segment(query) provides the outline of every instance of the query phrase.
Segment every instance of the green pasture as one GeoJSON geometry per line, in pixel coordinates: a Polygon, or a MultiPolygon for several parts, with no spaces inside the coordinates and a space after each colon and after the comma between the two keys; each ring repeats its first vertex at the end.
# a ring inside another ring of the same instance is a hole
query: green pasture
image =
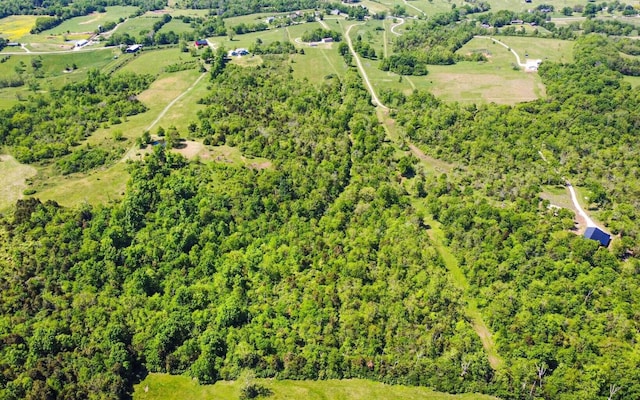
{"type": "Polygon", "coordinates": [[[112,166],[90,172],[86,174],[73,174],[64,176],[56,175],[51,176],[45,171],[41,172],[38,178],[34,179],[34,187],[37,191],[33,196],[45,201],[53,200],[64,206],[71,207],[85,203],[94,204],[107,203],[121,198],[124,194],[129,176],[126,170],[126,163],[119,162],[112,166]]]}
{"type": "Polygon", "coordinates": [[[179,19],[174,18],[168,23],[164,25],[160,30],[160,33],[173,31],[174,33],[179,34],[186,32],[190,32],[194,30],[191,26],[190,23],[186,23],[179,19]]]}
{"type": "Polygon", "coordinates": [[[298,79],[307,79],[311,82],[320,84],[328,75],[342,76],[347,71],[347,66],[342,58],[338,53],[336,49],[329,49],[317,47],[303,47],[305,54],[296,54],[291,56],[292,64],[290,64],[293,69],[293,76],[298,79]]]}
{"type": "MultiPolygon", "coordinates": [[[[495,399],[494,397],[477,394],[463,394],[455,395],[437,392],[427,388],[391,385],[360,379],[316,381],[285,381],[266,379],[256,379],[255,382],[264,386],[272,391],[273,395],[265,398],[275,400],[293,399],[322,400],[375,400],[379,399],[392,400],[416,399],[429,400],[469,400],[473,399],[482,400],[495,399]]],[[[161,374],[149,374],[146,379],[134,387],[133,399],[138,400],[166,400],[189,399],[193,400],[216,399],[222,400],[239,398],[243,382],[237,381],[220,381],[213,385],[200,385],[190,377],[161,374]]]]}
{"type": "Polygon", "coordinates": [[[265,45],[266,44],[276,41],[285,42],[290,40],[286,29],[281,28],[260,32],[256,32],[240,35],[235,35],[232,41],[227,36],[210,38],[210,40],[217,48],[222,47],[227,50],[239,48],[249,48],[253,43],[254,45],[259,37],[265,45]]]}
{"type": "Polygon", "coordinates": [[[138,40],[142,38],[141,32],[151,32],[154,24],[161,19],[161,14],[154,14],[150,15],[147,13],[145,15],[130,19],[126,21],[118,28],[117,33],[122,34],[126,33],[133,37],[137,38],[138,40]]]}
{"type": "MultiPolygon", "coordinates": [[[[207,9],[184,9],[170,8],[170,13],[173,17],[180,16],[203,17],[205,17],[209,15],[209,10],[207,9]]],[[[169,7],[172,7],[171,2],[170,0],[169,5],[169,7]]]]}
{"type": "Polygon", "coordinates": [[[68,19],[58,26],[44,32],[45,35],[58,35],[70,32],[70,33],[79,32],[93,32],[97,30],[99,26],[109,22],[116,22],[121,18],[127,18],[136,12],[139,8],[131,6],[114,6],[110,7],[106,7],[106,12],[102,13],[94,13],[84,16],[68,19]]]}
{"type": "MultiPolygon", "coordinates": [[[[537,59],[566,63],[573,62],[573,49],[575,42],[566,40],[515,36],[496,36],[495,38],[504,43],[517,52],[523,63],[526,58],[537,59]]],[[[486,46],[491,50],[495,47],[502,47],[497,44],[491,44],[488,39],[475,38],[470,43],[474,42],[474,46],[480,41],[486,42],[486,46]]],[[[459,51],[464,51],[464,47],[459,51]]]]}
{"type": "Polygon", "coordinates": [[[144,50],[136,54],[132,61],[127,64],[119,71],[146,74],[152,74],[156,75],[162,73],[167,66],[178,63],[187,61],[191,61],[195,59],[189,52],[181,52],[178,47],[173,47],[169,48],[144,50]]]}

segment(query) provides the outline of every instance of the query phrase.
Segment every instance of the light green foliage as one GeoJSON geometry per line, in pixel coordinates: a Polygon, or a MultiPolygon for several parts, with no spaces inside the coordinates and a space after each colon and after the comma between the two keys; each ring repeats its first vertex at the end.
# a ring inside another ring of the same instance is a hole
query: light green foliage
{"type": "MultiPolygon", "coordinates": [[[[272,395],[266,398],[272,400],[294,400],[302,398],[312,400],[337,400],[341,399],[360,400],[460,400],[489,400],[495,397],[478,394],[462,394],[454,395],[432,391],[427,388],[390,385],[360,379],[317,381],[297,381],[256,379],[256,381],[273,391],[272,395]]],[[[240,395],[240,381],[220,381],[213,385],[201,385],[186,376],[172,376],[165,374],[150,374],[145,380],[135,386],[134,395],[134,400],[173,400],[179,397],[196,400],[214,398],[222,400],[236,400],[240,395]]]]}

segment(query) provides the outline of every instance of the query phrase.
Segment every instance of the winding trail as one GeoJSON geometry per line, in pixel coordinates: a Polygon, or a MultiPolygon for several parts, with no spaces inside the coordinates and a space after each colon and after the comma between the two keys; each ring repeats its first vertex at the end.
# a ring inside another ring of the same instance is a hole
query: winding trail
{"type": "MultiPolygon", "coordinates": [[[[489,363],[493,370],[499,370],[504,363],[498,352],[490,330],[484,320],[475,299],[468,294],[470,286],[456,259],[447,246],[444,233],[440,227],[440,223],[429,216],[424,219],[430,227],[428,234],[434,247],[442,259],[454,283],[463,293],[462,298],[465,302],[464,312],[474,330],[480,339],[483,347],[486,351],[489,363]]],[[[352,27],[364,24],[358,23],[349,26],[346,30],[345,37],[351,53],[355,59],[360,73],[372,98],[372,102],[382,111],[377,113],[379,120],[385,128],[388,137],[395,146],[399,147],[398,141],[390,133],[385,115],[390,109],[379,100],[370,82],[358,55],[355,51],[349,34],[352,27]]],[[[411,152],[419,159],[421,163],[428,164],[428,157],[416,146],[407,140],[406,142],[411,152]]],[[[404,23],[404,18],[401,23],[394,25],[393,28],[404,23]]],[[[401,36],[397,32],[393,31],[396,35],[401,36]]]]}
{"type": "Polygon", "coordinates": [[[371,84],[364,68],[359,57],[354,48],[349,34],[351,29],[355,26],[363,25],[364,23],[353,24],[348,27],[345,33],[345,37],[351,53],[356,61],[357,66],[364,80],[366,86],[372,97],[373,104],[385,110],[389,110],[389,108],[382,103],[379,99],[372,85],[371,84]]]}
{"type": "Polygon", "coordinates": [[[396,32],[395,29],[396,28],[404,24],[407,21],[403,18],[394,18],[400,21],[394,24],[390,27],[390,31],[397,36],[401,36],[401,33],[396,32]]]}
{"type": "MultiPolygon", "coordinates": [[[[166,114],[173,106],[199,83],[204,77],[208,75],[208,70],[199,76],[187,89],[169,103],[160,113],[156,118],[145,130],[150,131],[166,114]]],[[[124,162],[129,159],[133,158],[136,152],[140,149],[134,144],[123,156],[119,162],[124,162]]]]}
{"type": "Polygon", "coordinates": [[[491,37],[487,36],[474,36],[477,38],[488,39],[508,49],[515,57],[519,66],[525,69],[526,65],[526,64],[522,63],[520,58],[518,54],[511,47],[500,41],[491,37]]]}

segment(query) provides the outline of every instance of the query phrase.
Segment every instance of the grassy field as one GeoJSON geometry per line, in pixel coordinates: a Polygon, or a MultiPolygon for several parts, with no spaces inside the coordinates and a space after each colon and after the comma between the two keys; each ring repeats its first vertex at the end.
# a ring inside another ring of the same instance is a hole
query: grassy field
{"type": "MultiPolygon", "coordinates": [[[[389,385],[365,380],[292,381],[284,381],[257,379],[256,382],[262,384],[274,393],[266,399],[279,400],[287,399],[326,400],[374,400],[378,399],[393,400],[415,399],[432,400],[487,400],[496,398],[490,396],[475,394],[452,395],[433,391],[427,388],[389,385]]],[[[144,381],[134,387],[133,399],[138,400],[159,400],[188,399],[192,400],[217,399],[221,400],[232,399],[238,399],[240,395],[241,383],[237,381],[233,382],[225,381],[210,385],[199,385],[190,378],[183,376],[172,376],[164,374],[150,374],[144,381]]]]}
{"type": "Polygon", "coordinates": [[[138,8],[131,6],[114,6],[110,7],[106,7],[106,12],[102,13],[94,13],[84,16],[68,19],[58,26],[42,33],[46,35],[60,35],[69,32],[93,32],[99,28],[97,27],[104,24],[107,22],[116,22],[121,18],[126,18],[135,13],[138,8]]]}
{"type": "Polygon", "coordinates": [[[180,34],[184,32],[189,32],[194,30],[190,25],[178,19],[173,19],[168,23],[164,25],[159,32],[161,33],[168,32],[172,31],[177,34],[180,34]]]}
{"type": "Polygon", "coordinates": [[[163,72],[166,67],[170,65],[182,62],[195,60],[189,53],[182,52],[176,47],[141,51],[134,57],[135,58],[120,70],[123,72],[128,72],[144,74],[150,74],[157,75],[163,72]]]}
{"type": "MultiPolygon", "coordinates": [[[[538,59],[564,63],[573,62],[573,47],[576,42],[563,40],[531,37],[509,36],[501,36],[496,38],[510,47],[518,53],[523,63],[526,57],[533,59],[538,59]]],[[[486,44],[491,50],[496,45],[486,44]]],[[[474,41],[482,41],[482,39],[474,39],[474,41]]]]}
{"type": "Polygon", "coordinates": [[[624,80],[629,83],[630,83],[633,88],[637,88],[640,87],[640,77],[628,76],[624,76],[624,80]]]}
{"type": "Polygon", "coordinates": [[[0,19],[0,36],[8,39],[11,41],[20,41],[24,36],[28,35],[31,29],[35,24],[37,16],[25,15],[17,15],[15,16],[11,16],[0,19]]]}
{"type": "Polygon", "coordinates": [[[3,212],[10,208],[22,195],[23,191],[27,188],[27,184],[26,180],[36,174],[36,169],[27,165],[21,164],[12,157],[8,155],[0,155],[0,212],[3,212]]]}
{"type": "Polygon", "coordinates": [[[138,39],[142,38],[141,32],[151,32],[153,27],[154,23],[160,20],[161,16],[160,14],[155,15],[155,14],[150,15],[146,13],[145,15],[125,21],[118,29],[117,32],[118,34],[122,34],[126,33],[133,37],[138,39]]]}

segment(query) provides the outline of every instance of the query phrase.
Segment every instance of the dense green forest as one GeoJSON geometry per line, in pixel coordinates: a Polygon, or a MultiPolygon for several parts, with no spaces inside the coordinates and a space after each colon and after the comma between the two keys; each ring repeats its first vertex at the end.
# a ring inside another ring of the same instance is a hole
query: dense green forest
{"type": "MultiPolygon", "coordinates": [[[[634,30],[626,23],[594,20],[558,27],[547,21],[545,4],[527,15],[501,10],[467,22],[465,14],[488,11],[488,3],[475,4],[408,24],[403,35],[393,40],[393,54],[379,61],[382,69],[408,75],[425,75],[428,65],[487,60],[455,53],[476,35],[516,33],[511,21],[520,17],[545,28],[544,34],[532,29],[517,34],[575,39],[573,64],[543,62],[538,70],[546,91],[544,99],[513,105],[447,103],[420,89],[406,94],[387,87],[379,96],[392,109],[377,116],[345,41],[334,47],[351,68],[310,81],[294,79],[291,55],[306,56],[290,42],[257,39],[250,47],[262,61],[257,67],[241,67],[226,60],[224,47],[201,50],[210,70],[206,93],[186,133],[171,127],[166,146],[149,146],[146,157],[126,164],[130,178],[122,201],[69,208],[27,197],[0,218],[0,399],[129,399],[133,386],[151,372],[184,374],[204,384],[239,378],[247,369],[260,378],[297,379],[365,378],[390,383],[427,386],[450,393],[481,392],[507,399],[640,399],[640,259],[640,145],[640,92],[624,80],[622,75],[640,75],[638,40],[622,38],[634,30]],[[609,249],[577,234],[572,211],[555,207],[540,193],[564,188],[567,180],[584,191],[590,211],[615,237],[609,249]],[[171,150],[173,140],[183,135],[209,146],[229,146],[248,159],[261,158],[252,165],[186,159],[171,150]],[[491,364],[468,311],[471,301],[487,323],[502,363],[491,364]],[[451,166],[446,173],[436,173],[408,153],[409,145],[451,166]],[[469,285],[462,289],[441,248],[449,248],[469,285]]],[[[84,80],[42,93],[35,84],[27,98],[0,113],[0,145],[23,163],[50,164],[59,175],[92,170],[120,157],[125,146],[92,146],[82,142],[95,131],[148,109],[135,96],[150,86],[153,76],[117,73],[109,75],[93,70],[84,80]]],[[[265,11],[272,12],[326,6],[348,11],[353,19],[363,19],[367,9],[315,1],[178,1],[176,6],[212,9],[208,17],[179,17],[203,37],[268,29],[263,22],[226,27],[222,17],[265,11]]],[[[56,22],[74,8],[126,4],[149,8],[165,5],[163,1],[59,2],[52,8],[56,22]]],[[[303,32],[301,40],[342,39],[341,33],[320,28],[303,32]]],[[[14,0],[1,6],[38,14],[42,4],[14,0]]],[[[15,76],[30,84],[41,66],[20,64],[15,76]]],[[[363,57],[376,59],[375,50],[358,35],[353,48],[363,57]]],[[[154,26],[146,44],[160,43],[161,28],[173,19],[167,14],[154,26]]],[[[194,60],[168,65],[166,72],[198,67],[194,60]]],[[[127,33],[111,36],[114,43],[135,42],[127,33]]],[[[147,131],[137,142],[143,149],[153,140],[147,131]]]]}

